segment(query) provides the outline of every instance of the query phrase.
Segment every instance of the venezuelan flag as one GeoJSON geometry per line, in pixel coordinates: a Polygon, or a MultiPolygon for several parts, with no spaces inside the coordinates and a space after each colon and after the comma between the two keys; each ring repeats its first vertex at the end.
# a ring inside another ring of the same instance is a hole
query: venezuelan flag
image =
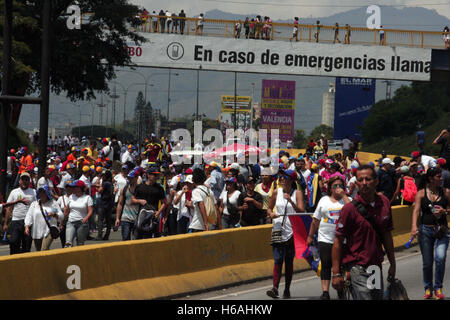
{"type": "MultiPolygon", "coordinates": [[[[296,256],[297,260],[298,259],[304,258],[309,264],[314,271],[316,271],[318,276],[320,276],[321,265],[320,264],[320,260],[315,259],[310,247],[307,244],[307,239],[312,221],[312,217],[308,215],[290,216],[289,217],[293,231],[296,256]]],[[[315,247],[317,247],[317,239],[315,239],[315,247]]]]}

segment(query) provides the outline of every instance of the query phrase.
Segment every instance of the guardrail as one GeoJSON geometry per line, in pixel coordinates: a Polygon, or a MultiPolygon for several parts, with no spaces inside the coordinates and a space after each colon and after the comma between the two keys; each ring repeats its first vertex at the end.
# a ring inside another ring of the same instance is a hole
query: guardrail
{"type": "MultiPolygon", "coordinates": [[[[346,35],[349,31],[349,40],[348,44],[371,45],[399,46],[421,48],[437,48],[441,49],[445,48],[443,37],[450,34],[437,31],[403,30],[395,29],[383,29],[385,35],[383,43],[380,40],[379,30],[359,27],[353,27],[339,26],[339,39],[341,43],[345,44],[346,35]]],[[[142,32],[155,32],[162,33],[164,24],[164,33],[181,33],[180,25],[183,25],[183,34],[188,35],[221,37],[236,38],[236,23],[240,21],[241,26],[240,39],[245,38],[244,20],[232,20],[202,19],[203,24],[203,28],[199,28],[199,18],[182,18],[178,17],[170,23],[170,28],[167,27],[167,16],[157,16],[149,15],[147,19],[143,19],[143,24],[136,30],[142,32]],[[178,28],[173,27],[176,23],[178,28]]],[[[293,34],[294,24],[272,22],[268,24],[263,22],[255,24],[254,32],[250,34],[250,38],[267,40],[284,41],[316,42],[315,34],[317,31],[317,25],[299,24],[297,39],[293,38],[293,34]],[[263,30],[267,30],[266,34],[263,30]]],[[[322,43],[335,43],[335,26],[320,25],[320,29],[317,35],[317,42],[322,43]]]]}
{"type": "MultiPolygon", "coordinates": [[[[0,273],[4,276],[0,282],[0,299],[80,299],[84,300],[103,299],[153,299],[177,295],[259,279],[272,277],[273,263],[272,249],[269,244],[272,225],[267,224],[259,226],[204,232],[153,239],[136,240],[20,254],[0,258],[0,273]]],[[[410,239],[410,232],[412,207],[399,206],[392,208],[394,231],[394,247],[401,247],[410,239]]],[[[308,270],[309,266],[304,259],[295,259],[294,270],[308,270]]]]}

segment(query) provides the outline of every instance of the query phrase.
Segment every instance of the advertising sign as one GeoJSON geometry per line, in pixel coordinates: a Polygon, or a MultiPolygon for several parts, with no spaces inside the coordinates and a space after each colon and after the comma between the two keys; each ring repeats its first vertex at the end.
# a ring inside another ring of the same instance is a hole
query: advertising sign
{"type": "Polygon", "coordinates": [[[280,140],[285,143],[288,139],[293,141],[294,135],[295,95],[296,81],[268,80],[263,80],[262,83],[261,118],[261,129],[267,129],[270,134],[270,129],[278,129],[280,140]]]}
{"type": "Polygon", "coordinates": [[[334,129],[334,139],[344,139],[346,136],[360,140],[359,129],[366,117],[367,117],[372,106],[375,102],[375,79],[343,78],[336,78],[335,106],[334,129]]]}
{"type": "MultiPolygon", "coordinates": [[[[236,96],[236,113],[250,113],[251,109],[251,97],[249,96],[236,96]]],[[[235,96],[227,96],[223,95],[221,99],[222,113],[234,113],[235,101],[235,96]]]]}
{"type": "Polygon", "coordinates": [[[171,34],[143,33],[141,34],[147,41],[138,46],[129,41],[128,46],[133,64],[138,66],[221,71],[229,71],[272,74],[307,75],[322,76],[372,78],[404,80],[430,81],[431,59],[431,49],[385,46],[371,46],[322,43],[276,41],[251,41],[243,39],[235,39],[193,36],[171,34]]]}

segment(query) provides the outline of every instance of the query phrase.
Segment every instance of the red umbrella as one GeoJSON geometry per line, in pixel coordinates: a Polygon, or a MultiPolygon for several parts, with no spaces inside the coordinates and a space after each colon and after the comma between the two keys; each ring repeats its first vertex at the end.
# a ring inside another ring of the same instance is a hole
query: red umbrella
{"type": "Polygon", "coordinates": [[[257,146],[253,146],[235,143],[234,144],[227,146],[221,148],[209,153],[204,155],[205,158],[212,158],[229,155],[240,154],[258,154],[266,150],[257,146]]]}

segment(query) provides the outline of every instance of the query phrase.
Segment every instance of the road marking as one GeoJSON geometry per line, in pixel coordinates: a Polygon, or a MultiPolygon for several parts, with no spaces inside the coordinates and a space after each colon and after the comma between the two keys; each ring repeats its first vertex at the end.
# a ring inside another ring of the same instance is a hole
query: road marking
{"type": "MultiPolygon", "coordinates": [[[[241,291],[236,292],[204,299],[205,300],[214,300],[229,297],[236,297],[243,294],[246,294],[258,291],[262,291],[266,289],[270,289],[274,286],[270,285],[269,286],[265,286],[247,290],[241,291]]],[[[290,283],[297,283],[319,278],[316,276],[312,276],[310,277],[294,280],[290,283]]],[[[396,258],[396,262],[403,259],[416,256],[422,254],[420,252],[416,253],[415,253],[396,258]]],[[[383,264],[385,264],[389,261],[384,261],[383,264]]],[[[284,282],[281,282],[280,285],[284,285],[284,282]]]]}

